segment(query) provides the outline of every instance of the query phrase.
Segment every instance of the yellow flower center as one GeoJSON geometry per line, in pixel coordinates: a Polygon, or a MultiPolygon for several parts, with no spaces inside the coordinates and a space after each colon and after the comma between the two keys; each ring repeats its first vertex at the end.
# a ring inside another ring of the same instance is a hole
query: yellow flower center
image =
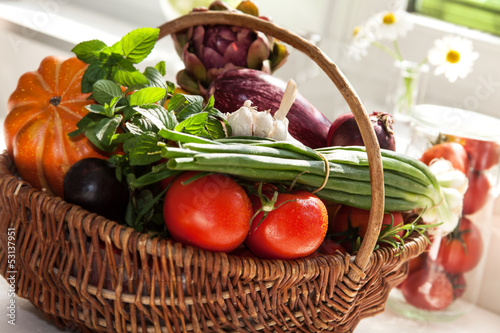
{"type": "Polygon", "coordinates": [[[454,50],[450,50],[447,54],[446,57],[446,61],[453,64],[459,62],[460,58],[460,53],[454,50]]]}
{"type": "Polygon", "coordinates": [[[357,35],[359,33],[360,29],[360,27],[358,26],[354,28],[353,33],[353,37],[357,35]]]}
{"type": "Polygon", "coordinates": [[[390,25],[395,23],[396,19],[393,13],[388,13],[384,15],[383,19],[383,23],[387,25],[390,25]]]}

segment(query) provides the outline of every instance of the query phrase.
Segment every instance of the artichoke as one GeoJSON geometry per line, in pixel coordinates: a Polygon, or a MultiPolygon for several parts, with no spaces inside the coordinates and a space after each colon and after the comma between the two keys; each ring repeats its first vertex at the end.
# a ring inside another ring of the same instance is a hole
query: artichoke
{"type": "MultiPolygon", "coordinates": [[[[271,73],[284,63],[288,55],[285,45],[275,39],[260,32],[240,27],[225,25],[201,25],[189,28],[172,36],[176,50],[185,65],[185,69],[178,72],[176,79],[178,84],[186,91],[206,97],[208,87],[212,81],[225,72],[239,68],[249,68],[271,73]]],[[[207,8],[200,7],[192,10],[195,12],[213,10],[219,10],[241,12],[259,17],[258,9],[251,1],[245,0],[240,3],[236,9],[231,9],[221,1],[215,1],[207,8]]],[[[260,18],[269,20],[266,16],[260,18]]]]}

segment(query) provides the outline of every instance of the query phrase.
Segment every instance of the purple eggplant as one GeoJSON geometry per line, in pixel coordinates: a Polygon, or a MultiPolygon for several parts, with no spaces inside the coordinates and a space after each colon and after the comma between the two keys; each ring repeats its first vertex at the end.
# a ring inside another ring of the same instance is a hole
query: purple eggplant
{"type": "MultiPolygon", "coordinates": [[[[246,100],[251,100],[253,104],[259,111],[270,110],[273,115],[278,109],[286,86],[286,82],[276,77],[258,70],[248,69],[236,69],[227,72],[215,79],[210,86],[208,92],[208,96],[214,96],[215,100],[215,108],[224,113],[230,113],[236,111],[243,105],[246,100]]],[[[327,142],[327,137],[331,122],[305,98],[302,95],[298,94],[287,116],[289,123],[289,133],[296,139],[305,145],[314,148],[318,148],[326,146],[327,142]]]]}

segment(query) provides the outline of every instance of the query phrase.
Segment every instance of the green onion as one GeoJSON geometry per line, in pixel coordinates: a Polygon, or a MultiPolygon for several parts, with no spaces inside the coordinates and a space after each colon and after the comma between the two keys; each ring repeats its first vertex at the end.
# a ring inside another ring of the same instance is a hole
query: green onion
{"type": "MultiPolygon", "coordinates": [[[[329,177],[324,186],[316,195],[321,198],[369,210],[371,203],[371,188],[368,159],[364,147],[329,147],[314,150],[304,146],[288,142],[255,139],[247,140],[242,138],[219,140],[215,142],[201,142],[186,136],[181,143],[182,148],[165,146],[162,150],[162,157],[169,159],[167,168],[178,171],[185,171],[189,170],[224,173],[252,181],[265,181],[298,186],[312,191],[322,186],[326,173],[326,164],[322,156],[328,161],[329,177]]],[[[409,157],[391,151],[381,150],[384,173],[385,195],[385,211],[405,211],[414,209],[438,206],[442,201],[442,192],[434,176],[424,164],[409,157]]]]}

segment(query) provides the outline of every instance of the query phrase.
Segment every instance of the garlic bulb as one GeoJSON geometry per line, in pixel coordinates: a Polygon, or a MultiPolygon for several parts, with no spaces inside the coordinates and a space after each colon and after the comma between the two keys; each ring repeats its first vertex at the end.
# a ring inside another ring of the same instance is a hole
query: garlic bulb
{"type": "Polygon", "coordinates": [[[288,120],[286,116],[296,97],[297,93],[297,88],[294,80],[289,80],[286,88],[279,108],[274,115],[271,115],[270,110],[262,111],[257,111],[257,108],[253,106],[250,100],[245,101],[243,106],[234,112],[226,114],[226,118],[232,129],[232,136],[252,136],[270,138],[280,141],[292,141],[297,143],[298,141],[289,134],[288,129],[288,120]]]}

